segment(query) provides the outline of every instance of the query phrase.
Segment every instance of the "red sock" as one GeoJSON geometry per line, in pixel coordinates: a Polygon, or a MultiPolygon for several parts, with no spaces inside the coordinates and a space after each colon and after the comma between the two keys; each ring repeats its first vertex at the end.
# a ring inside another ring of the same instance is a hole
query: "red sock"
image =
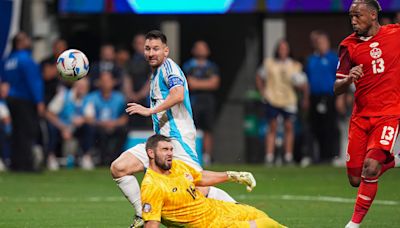
{"type": "Polygon", "coordinates": [[[393,168],[394,168],[395,164],[395,161],[393,160],[387,163],[382,164],[381,171],[379,175],[380,176],[385,172],[390,169],[393,168]]]}
{"type": "Polygon", "coordinates": [[[373,179],[370,179],[362,178],[362,180],[358,190],[356,202],[352,218],[353,223],[361,223],[364,217],[367,213],[375,197],[378,187],[378,180],[377,178],[373,179]]]}

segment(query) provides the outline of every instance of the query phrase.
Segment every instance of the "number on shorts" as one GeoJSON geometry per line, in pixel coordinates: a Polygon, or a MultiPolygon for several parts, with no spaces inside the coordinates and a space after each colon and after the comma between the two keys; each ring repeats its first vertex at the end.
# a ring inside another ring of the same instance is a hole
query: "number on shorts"
{"type": "Polygon", "coordinates": [[[390,141],[394,138],[394,135],[395,131],[393,127],[389,126],[384,126],[383,129],[380,142],[383,145],[389,145],[390,141]]]}

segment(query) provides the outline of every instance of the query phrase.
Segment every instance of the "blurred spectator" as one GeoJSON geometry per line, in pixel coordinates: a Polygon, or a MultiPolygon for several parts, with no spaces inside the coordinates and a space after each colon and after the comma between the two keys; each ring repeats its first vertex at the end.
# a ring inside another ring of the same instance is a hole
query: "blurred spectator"
{"type": "Polygon", "coordinates": [[[400,23],[400,12],[397,12],[393,20],[394,23],[400,23]]]}
{"type": "Polygon", "coordinates": [[[64,39],[59,39],[53,42],[53,50],[52,55],[47,58],[41,62],[40,66],[41,66],[42,73],[44,84],[44,102],[47,106],[57,92],[57,90],[61,84],[61,82],[58,76],[57,65],[57,59],[60,54],[68,48],[67,43],[64,39]]]}
{"type": "MultiPolygon", "coordinates": [[[[149,65],[144,56],[144,52],[145,38],[144,34],[138,34],[134,36],[132,43],[132,47],[134,51],[126,72],[126,76],[124,78],[124,93],[128,101],[137,103],[147,107],[149,105],[149,101],[148,96],[150,88],[150,79],[151,70],[149,65]]],[[[129,115],[129,127],[132,129],[151,129],[151,119],[144,117],[140,115],[129,115]]]]}
{"type": "Polygon", "coordinates": [[[122,87],[122,69],[119,68],[116,64],[116,55],[114,46],[111,44],[105,44],[101,46],[100,51],[100,60],[97,62],[93,63],[93,64],[89,73],[90,74],[91,84],[90,82],[91,87],[91,91],[99,88],[98,84],[98,80],[99,76],[101,73],[106,71],[111,72],[115,82],[114,87],[115,85],[115,89],[120,90],[122,87]]]}
{"type": "Polygon", "coordinates": [[[308,89],[306,77],[303,72],[301,63],[290,58],[290,48],[287,40],[280,40],[276,47],[274,58],[266,58],[257,73],[256,80],[256,86],[266,103],[266,116],[268,123],[268,130],[265,139],[266,148],[265,163],[269,165],[273,164],[275,157],[275,147],[278,125],[278,117],[281,116],[284,121],[284,162],[290,165],[293,161],[294,129],[294,122],[297,112],[297,97],[296,88],[300,89],[304,94],[303,99],[303,106],[307,107],[308,93],[308,89]]]}
{"type": "MultiPolygon", "coordinates": [[[[51,129],[52,129],[51,133],[54,137],[51,143],[50,150],[51,152],[48,158],[48,170],[58,170],[58,165],[55,154],[55,150],[59,144],[72,144],[74,139],[78,142],[82,157],[81,162],[81,168],[88,170],[93,169],[94,167],[89,151],[93,145],[93,133],[92,128],[89,124],[94,123],[94,115],[95,113],[93,104],[89,104],[87,94],[89,90],[89,82],[87,78],[82,78],[81,80],[74,82],[72,89],[61,89],[49,104],[48,109],[47,117],[52,125],[51,129]]],[[[68,158],[74,160],[75,151],[65,151],[69,154],[63,154],[71,157],[68,158]]]]}
{"type": "Polygon", "coordinates": [[[210,50],[208,44],[204,41],[201,40],[194,43],[192,50],[193,58],[184,63],[183,68],[182,68],[186,75],[188,81],[194,121],[197,128],[203,131],[203,161],[205,165],[211,164],[211,160],[213,145],[212,131],[215,120],[216,110],[216,100],[214,92],[219,89],[220,83],[219,69],[216,64],[209,60],[210,50]]]}
{"type": "Polygon", "coordinates": [[[118,68],[122,70],[122,72],[126,72],[128,68],[128,66],[130,59],[130,53],[128,49],[123,46],[119,46],[116,50],[116,58],[115,62],[118,68]]]}
{"type": "Polygon", "coordinates": [[[7,104],[9,108],[12,119],[11,150],[11,169],[17,171],[34,171],[38,168],[33,154],[38,137],[39,129],[39,115],[42,116],[45,112],[43,82],[39,67],[32,58],[30,50],[31,46],[31,39],[25,32],[19,32],[12,40],[13,49],[10,55],[4,62],[3,70],[0,74],[3,78],[3,82],[7,84],[9,88],[7,100],[7,104]]]}
{"type": "MultiPolygon", "coordinates": [[[[338,118],[337,108],[344,110],[343,102],[338,102],[338,108],[336,105],[336,99],[333,93],[333,85],[336,78],[336,69],[338,61],[337,54],[330,49],[330,41],[328,35],[322,31],[313,31],[310,35],[311,42],[315,52],[309,56],[305,67],[310,87],[310,100],[309,121],[311,125],[311,130],[314,140],[318,146],[318,150],[314,152],[314,160],[318,162],[321,161],[329,161],[339,153],[339,141],[338,118]]],[[[306,157],[302,159],[310,159],[312,158],[306,157]]]]}
{"type": "Polygon", "coordinates": [[[8,139],[11,133],[11,119],[10,114],[8,108],[6,104],[3,100],[0,100],[0,172],[4,171],[8,168],[7,167],[4,161],[5,161],[6,155],[5,151],[6,149],[8,139]]]}
{"type": "Polygon", "coordinates": [[[95,145],[100,154],[101,163],[109,165],[112,161],[116,159],[122,151],[126,136],[126,125],[128,121],[128,117],[125,113],[126,103],[123,95],[121,92],[113,90],[115,80],[110,72],[105,71],[100,74],[99,81],[99,90],[92,92],[89,96],[89,102],[94,105],[95,113],[95,145]]]}
{"type": "MultiPolygon", "coordinates": [[[[54,97],[59,89],[64,85],[69,85],[64,83],[59,79],[59,75],[57,69],[57,59],[60,54],[67,49],[67,42],[62,39],[58,39],[54,41],[52,48],[52,54],[47,58],[41,62],[41,70],[44,82],[44,99],[46,110],[49,103],[54,97]]],[[[53,153],[55,151],[51,149],[51,142],[56,135],[50,133],[51,128],[47,120],[41,120],[40,125],[40,136],[47,159],[48,168],[52,170],[58,170],[58,164],[56,161],[53,153]],[[49,164],[53,164],[50,167],[49,164]]]]}
{"type": "Polygon", "coordinates": [[[44,82],[44,97],[45,105],[49,105],[48,104],[53,98],[56,93],[59,86],[60,86],[61,82],[58,77],[58,73],[56,63],[57,65],[57,59],[60,54],[64,51],[68,49],[66,40],[61,39],[57,39],[53,44],[52,51],[52,55],[47,58],[41,62],[41,70],[44,82]]]}

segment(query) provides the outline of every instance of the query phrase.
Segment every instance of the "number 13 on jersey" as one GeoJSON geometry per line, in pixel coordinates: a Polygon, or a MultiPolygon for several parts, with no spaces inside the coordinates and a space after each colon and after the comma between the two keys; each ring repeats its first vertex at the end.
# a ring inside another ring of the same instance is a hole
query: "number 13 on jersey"
{"type": "Polygon", "coordinates": [[[372,60],[372,65],[373,73],[376,74],[383,73],[385,69],[384,62],[383,58],[377,58],[379,59],[372,60]]]}

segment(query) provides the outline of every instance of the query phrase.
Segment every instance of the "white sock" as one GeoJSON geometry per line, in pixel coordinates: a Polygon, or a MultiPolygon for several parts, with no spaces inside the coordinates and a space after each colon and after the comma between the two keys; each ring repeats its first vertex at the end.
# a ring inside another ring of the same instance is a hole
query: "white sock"
{"type": "Polygon", "coordinates": [[[236,201],[227,193],[221,189],[214,187],[210,187],[209,190],[209,194],[208,192],[207,198],[210,198],[219,200],[227,202],[232,202],[236,203],[236,201]]]}
{"type": "Polygon", "coordinates": [[[344,227],[347,228],[359,228],[360,226],[360,224],[355,223],[351,221],[344,227]]]}
{"type": "Polygon", "coordinates": [[[140,188],[139,184],[135,176],[131,175],[127,175],[120,178],[114,179],[116,182],[118,186],[128,200],[134,207],[137,215],[141,217],[142,215],[141,195],[140,188]]]}
{"type": "Polygon", "coordinates": [[[284,156],[285,156],[285,161],[288,162],[292,162],[293,160],[293,153],[287,152],[286,152],[284,156]]]}
{"type": "Polygon", "coordinates": [[[267,153],[265,156],[265,161],[269,163],[272,163],[274,160],[274,153],[267,153]]]}

